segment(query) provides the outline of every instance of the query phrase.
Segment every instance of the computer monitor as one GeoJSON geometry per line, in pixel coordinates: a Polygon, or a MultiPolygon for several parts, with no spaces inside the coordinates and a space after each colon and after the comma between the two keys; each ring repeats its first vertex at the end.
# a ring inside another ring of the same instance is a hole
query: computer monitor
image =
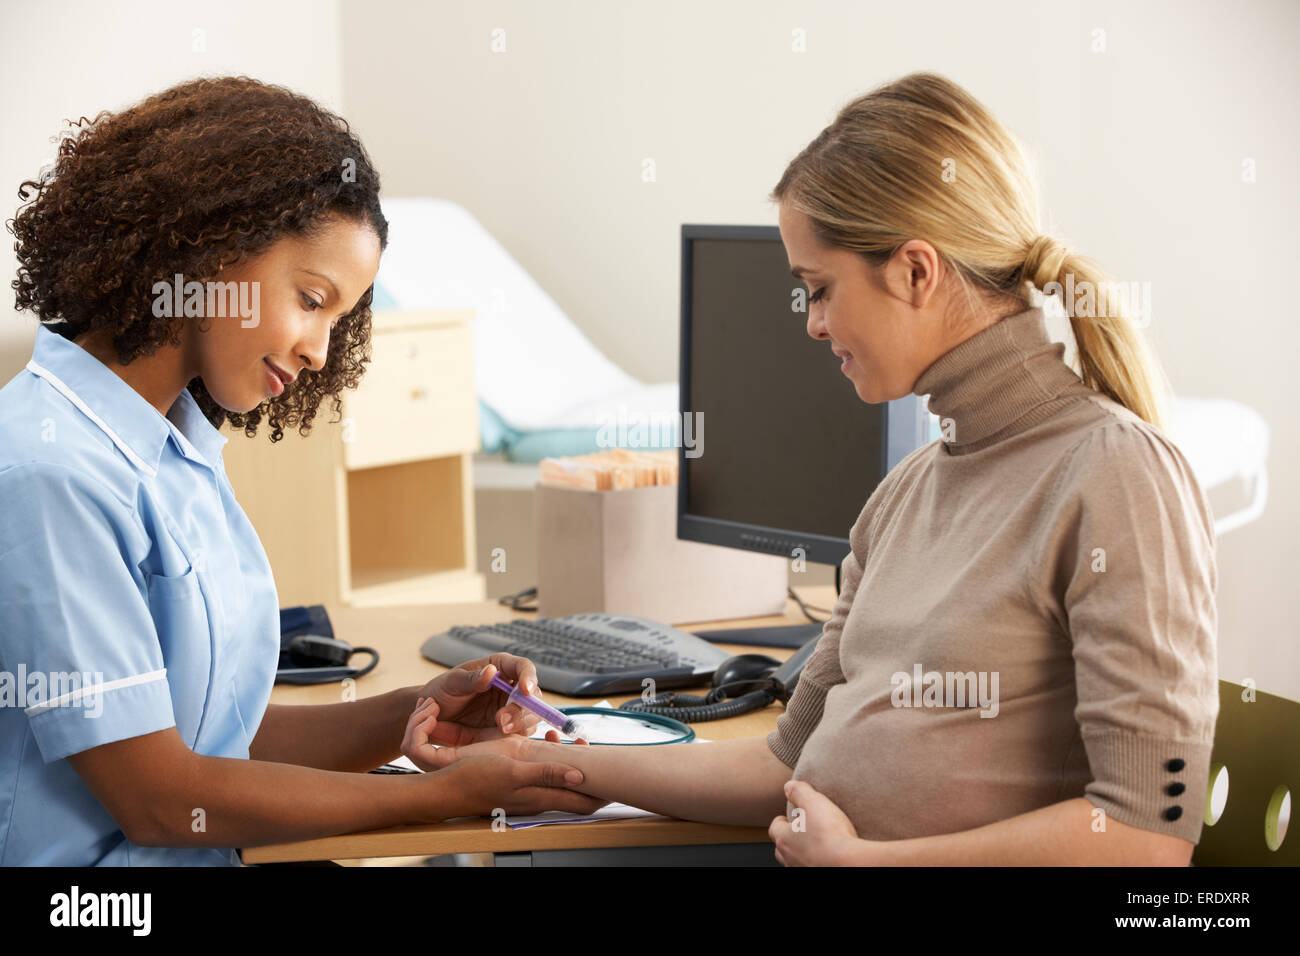
{"type": "MultiPolygon", "coordinates": [[[[806,286],[794,277],[776,226],[682,225],[680,403],[684,440],[691,421],[702,424],[688,448],[685,439],[679,451],[678,538],[839,566],[850,549],[848,535],[867,499],[885,475],[906,455],[930,439],[932,417],[915,394],[879,405],[862,402],[826,340],[815,340],[807,334],[806,286]]],[[[714,641],[796,647],[820,632],[821,624],[708,632],[701,634],[714,641]]]]}

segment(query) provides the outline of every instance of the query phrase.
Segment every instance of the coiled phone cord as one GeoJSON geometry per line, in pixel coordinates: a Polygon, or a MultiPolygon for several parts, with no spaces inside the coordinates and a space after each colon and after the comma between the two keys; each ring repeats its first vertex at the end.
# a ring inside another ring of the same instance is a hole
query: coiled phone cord
{"type": "Polygon", "coordinates": [[[712,689],[707,696],[670,692],[641,699],[634,699],[621,704],[619,709],[673,718],[688,723],[722,719],[738,716],[764,708],[776,699],[785,699],[777,682],[770,679],[733,682],[712,689]],[[725,700],[730,691],[758,684],[759,688],[725,700]]]}

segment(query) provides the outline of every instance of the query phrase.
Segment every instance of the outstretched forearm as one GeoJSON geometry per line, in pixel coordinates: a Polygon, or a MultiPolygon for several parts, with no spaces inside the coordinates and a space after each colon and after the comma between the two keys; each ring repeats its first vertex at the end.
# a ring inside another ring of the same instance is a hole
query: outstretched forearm
{"type": "Polygon", "coordinates": [[[792,771],[772,753],[764,737],[663,746],[583,746],[541,742],[533,759],[557,760],[578,768],[584,773],[584,782],[574,789],[605,800],[616,801],[681,819],[735,825],[766,826],[787,808],[783,788],[792,771]]]}
{"type": "Polygon", "coordinates": [[[1052,865],[1163,866],[1188,866],[1194,845],[1184,839],[1131,826],[1112,818],[1106,819],[1104,829],[1097,826],[1097,810],[1089,800],[1080,796],[967,831],[880,843],[858,841],[844,861],[864,865],[1001,865],[1034,866],[1052,865]]]}
{"type": "Polygon", "coordinates": [[[366,772],[399,756],[406,720],[415,704],[420,688],[412,686],[352,702],[318,705],[296,705],[270,704],[250,748],[250,759],[336,771],[366,772]]]}

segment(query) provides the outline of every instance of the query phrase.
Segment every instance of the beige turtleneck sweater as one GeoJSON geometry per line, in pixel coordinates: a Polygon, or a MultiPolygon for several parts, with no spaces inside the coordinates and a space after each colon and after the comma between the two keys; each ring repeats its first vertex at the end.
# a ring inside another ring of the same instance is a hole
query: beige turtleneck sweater
{"type": "Polygon", "coordinates": [[[1199,841],[1218,703],[1215,539],[1209,505],[1185,458],[1165,434],[1081,382],[1048,336],[1040,307],[996,322],[937,359],[914,385],[949,432],[902,460],[873,492],[851,531],[851,551],[842,564],[842,592],[793,696],[767,741],[775,755],[847,813],[863,839],[891,840],[963,831],[1082,795],[1114,821],[1199,841]]]}

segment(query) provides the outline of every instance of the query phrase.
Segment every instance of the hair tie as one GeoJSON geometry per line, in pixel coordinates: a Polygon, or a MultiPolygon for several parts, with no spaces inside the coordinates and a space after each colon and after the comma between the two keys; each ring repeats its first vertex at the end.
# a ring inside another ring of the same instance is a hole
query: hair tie
{"type": "Polygon", "coordinates": [[[1066,254],[1065,250],[1055,238],[1044,235],[1036,238],[1031,245],[1025,257],[1022,273],[1024,278],[1040,289],[1048,283],[1056,280],[1062,263],[1066,254]]]}

